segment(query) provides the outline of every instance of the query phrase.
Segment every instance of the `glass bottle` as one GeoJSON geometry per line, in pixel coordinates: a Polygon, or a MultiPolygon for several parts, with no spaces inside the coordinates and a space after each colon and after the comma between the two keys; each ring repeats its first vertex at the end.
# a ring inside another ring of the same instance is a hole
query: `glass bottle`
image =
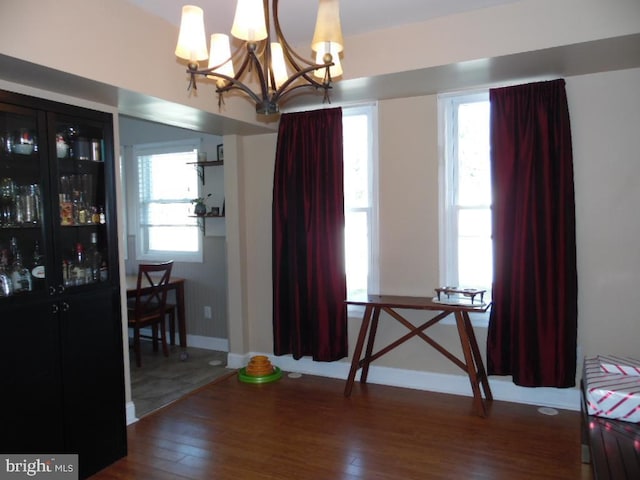
{"type": "Polygon", "coordinates": [[[9,252],[7,249],[3,249],[0,253],[0,297],[7,297],[13,294],[13,286],[8,266],[9,266],[9,252]]]}
{"type": "Polygon", "coordinates": [[[34,287],[39,287],[43,285],[46,277],[45,267],[44,262],[44,258],[41,254],[39,250],[39,244],[37,240],[35,243],[31,268],[31,272],[32,280],[34,287]]]}
{"type": "Polygon", "coordinates": [[[24,267],[20,251],[18,250],[15,255],[15,256],[12,268],[11,278],[15,293],[28,292],[32,291],[32,282],[31,275],[28,269],[24,267]]]}
{"type": "Polygon", "coordinates": [[[10,238],[10,248],[9,255],[7,259],[7,267],[10,263],[12,265],[15,260],[17,252],[18,252],[17,240],[15,236],[10,238]]]}
{"type": "Polygon", "coordinates": [[[103,260],[101,264],[100,271],[100,282],[104,282],[108,281],[109,277],[108,268],[107,262],[103,260]]]}
{"type": "Polygon", "coordinates": [[[68,286],[73,285],[73,280],[71,276],[71,264],[69,260],[65,258],[62,262],[63,279],[63,283],[65,287],[68,286]]]}
{"type": "Polygon", "coordinates": [[[90,282],[98,282],[101,280],[100,276],[100,272],[102,261],[101,255],[98,249],[97,240],[97,233],[93,232],[90,238],[90,245],[86,255],[87,259],[88,268],[90,272],[90,282]]]}
{"type": "Polygon", "coordinates": [[[86,258],[84,248],[82,244],[78,242],[75,248],[75,257],[71,269],[70,278],[71,276],[71,284],[76,285],[82,285],[86,283],[86,258]]]}
{"type": "Polygon", "coordinates": [[[0,182],[0,224],[5,225],[13,225],[15,221],[15,204],[17,189],[15,182],[10,178],[3,178],[0,182]]]}

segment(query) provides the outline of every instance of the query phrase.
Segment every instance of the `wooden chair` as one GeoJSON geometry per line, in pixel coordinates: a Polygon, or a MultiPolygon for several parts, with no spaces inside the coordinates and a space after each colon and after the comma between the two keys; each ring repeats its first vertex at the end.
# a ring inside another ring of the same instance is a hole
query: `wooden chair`
{"type": "Polygon", "coordinates": [[[175,344],[175,333],[176,313],[177,305],[173,303],[167,303],[165,309],[166,315],[168,316],[169,326],[170,343],[173,347],[175,344]]]}
{"type": "Polygon", "coordinates": [[[135,297],[128,302],[128,326],[133,329],[133,346],[136,357],[136,366],[141,367],[141,359],[140,338],[145,336],[140,334],[140,329],[151,326],[154,352],[158,350],[158,328],[160,332],[160,338],[164,356],[168,356],[169,352],[166,339],[165,317],[166,313],[167,286],[171,273],[173,261],[154,264],[140,264],[138,268],[138,274],[135,297]]]}

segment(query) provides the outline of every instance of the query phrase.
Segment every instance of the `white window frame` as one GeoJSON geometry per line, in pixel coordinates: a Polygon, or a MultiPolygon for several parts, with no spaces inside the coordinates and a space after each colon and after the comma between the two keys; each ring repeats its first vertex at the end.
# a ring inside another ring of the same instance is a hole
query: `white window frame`
{"type": "MultiPolygon", "coordinates": [[[[368,238],[368,260],[367,293],[376,295],[379,291],[379,246],[378,223],[378,150],[377,137],[378,125],[377,104],[365,104],[354,106],[346,106],[342,108],[343,117],[355,115],[366,115],[368,122],[368,156],[367,160],[368,182],[368,192],[369,204],[363,207],[351,208],[345,203],[345,215],[348,211],[357,212],[365,212],[367,216],[368,238]]],[[[350,305],[348,309],[349,316],[361,316],[363,311],[362,307],[350,305]]],[[[349,187],[345,183],[345,189],[349,187]]]]}
{"type": "MultiPolygon", "coordinates": [[[[196,218],[185,218],[182,226],[193,227],[197,240],[197,251],[189,252],[169,250],[151,250],[147,248],[148,243],[146,227],[141,222],[142,206],[140,202],[140,173],[139,157],[159,154],[193,152],[193,162],[197,161],[197,153],[201,146],[201,139],[191,139],[186,140],[136,145],[132,148],[136,174],[135,178],[136,182],[136,259],[144,261],[160,261],[173,260],[177,262],[203,263],[203,245],[202,234],[196,218]]],[[[197,191],[192,198],[201,197],[201,187],[197,171],[194,166],[193,174],[196,181],[197,191]]],[[[185,203],[190,200],[185,198],[185,203]]]]}
{"type": "MultiPolygon", "coordinates": [[[[460,209],[457,204],[458,177],[457,164],[457,107],[461,104],[482,101],[489,101],[489,94],[487,90],[462,93],[442,94],[438,96],[438,121],[439,161],[439,253],[440,285],[445,286],[459,286],[458,271],[458,213],[460,209]]],[[[485,313],[471,315],[472,323],[476,326],[488,326],[489,312],[485,313]]],[[[485,302],[491,299],[491,285],[487,285],[488,292],[485,296],[485,302]]],[[[444,323],[455,323],[450,319],[445,319],[444,323]]]]}

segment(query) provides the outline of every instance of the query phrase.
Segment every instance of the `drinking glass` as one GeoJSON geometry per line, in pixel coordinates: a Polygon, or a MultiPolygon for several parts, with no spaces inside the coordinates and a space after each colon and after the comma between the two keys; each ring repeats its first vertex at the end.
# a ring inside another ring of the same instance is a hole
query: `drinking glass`
{"type": "Polygon", "coordinates": [[[15,215],[16,185],[14,181],[10,178],[6,177],[0,181],[0,224],[7,225],[13,224],[15,219],[15,215]]]}

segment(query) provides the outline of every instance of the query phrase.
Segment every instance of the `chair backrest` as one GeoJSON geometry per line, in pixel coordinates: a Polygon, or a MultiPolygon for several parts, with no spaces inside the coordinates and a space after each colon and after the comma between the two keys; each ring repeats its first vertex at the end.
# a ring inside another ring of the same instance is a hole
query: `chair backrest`
{"type": "Polygon", "coordinates": [[[150,264],[140,264],[138,267],[138,273],[135,300],[135,318],[141,318],[144,316],[155,314],[165,309],[167,293],[167,285],[170,279],[173,261],[150,264]]]}

